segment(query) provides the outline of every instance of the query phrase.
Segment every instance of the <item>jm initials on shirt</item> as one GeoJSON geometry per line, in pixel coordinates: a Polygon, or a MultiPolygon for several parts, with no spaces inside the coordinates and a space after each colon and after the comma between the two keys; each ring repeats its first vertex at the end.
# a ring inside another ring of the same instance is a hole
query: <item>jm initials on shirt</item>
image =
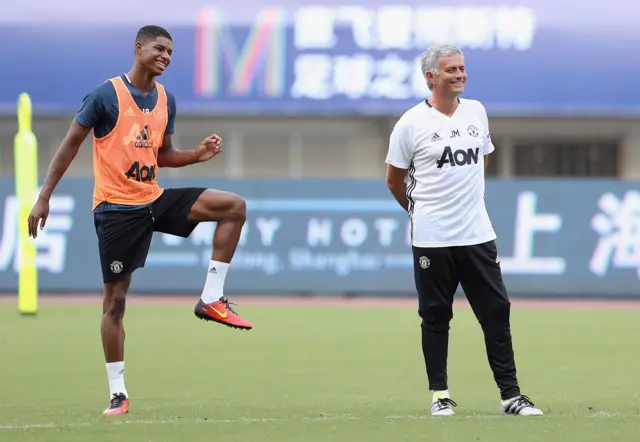
{"type": "Polygon", "coordinates": [[[118,102],[118,120],[113,130],[103,138],[94,138],[94,166],[95,182],[93,204],[94,209],[103,201],[119,204],[137,205],[152,202],[163,193],[156,180],[157,154],[162,145],[168,118],[167,97],[163,86],[156,82],[158,98],[154,109],[140,109],[120,76],[109,80],[114,86],[118,102]]]}

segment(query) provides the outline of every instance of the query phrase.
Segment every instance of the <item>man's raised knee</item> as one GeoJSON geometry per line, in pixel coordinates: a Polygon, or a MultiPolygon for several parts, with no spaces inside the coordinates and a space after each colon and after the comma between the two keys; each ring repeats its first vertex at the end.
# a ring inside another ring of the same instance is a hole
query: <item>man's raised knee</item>
{"type": "Polygon", "coordinates": [[[234,195],[232,203],[229,211],[228,218],[233,220],[245,222],[246,218],[246,214],[247,212],[246,207],[246,203],[245,199],[237,195],[234,195]]]}

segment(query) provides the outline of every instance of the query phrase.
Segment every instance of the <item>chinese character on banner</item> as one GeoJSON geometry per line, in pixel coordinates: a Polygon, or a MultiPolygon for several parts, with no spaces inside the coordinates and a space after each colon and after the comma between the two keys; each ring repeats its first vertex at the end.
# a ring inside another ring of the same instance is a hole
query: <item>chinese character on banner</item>
{"type": "Polygon", "coordinates": [[[518,7],[514,8],[508,7],[499,8],[493,12],[495,22],[497,46],[502,50],[507,50],[513,48],[520,51],[524,51],[531,48],[535,36],[536,26],[536,18],[535,14],[531,9],[524,7],[518,7]]]}
{"type": "Polygon", "coordinates": [[[622,199],[611,193],[604,194],[597,203],[602,213],[595,214],[590,225],[599,235],[600,239],[592,256],[589,265],[591,272],[599,276],[605,276],[610,265],[615,268],[633,268],[637,270],[638,275],[640,279],[640,192],[630,189],[622,199]]]}
{"type": "Polygon", "coordinates": [[[338,15],[341,21],[345,22],[350,26],[355,44],[361,49],[369,49],[373,48],[374,44],[373,23],[374,25],[374,12],[366,8],[358,6],[345,6],[338,9],[338,15]]]}
{"type": "Polygon", "coordinates": [[[295,61],[294,72],[295,77],[291,91],[291,97],[296,98],[325,99],[331,98],[332,93],[330,87],[332,68],[332,60],[328,55],[320,54],[304,54],[297,57],[295,61]]]}
{"type": "Polygon", "coordinates": [[[371,96],[376,98],[399,99],[408,99],[411,95],[408,83],[408,79],[411,73],[412,66],[407,64],[407,62],[394,54],[390,54],[377,63],[377,74],[372,84],[371,91],[371,96]]]}
{"type": "Polygon", "coordinates": [[[377,46],[378,49],[399,49],[406,50],[411,49],[412,44],[413,24],[412,8],[408,6],[386,6],[378,9],[376,22],[377,46]]]}
{"type": "Polygon", "coordinates": [[[482,49],[487,50],[492,48],[494,44],[494,24],[490,9],[485,7],[464,7],[457,9],[454,19],[454,40],[458,46],[465,47],[472,49],[482,49]]]}
{"type": "Polygon", "coordinates": [[[452,35],[454,16],[454,10],[450,7],[423,7],[416,10],[413,17],[414,35],[414,45],[425,52],[431,45],[452,41],[452,35]]]}
{"type": "Polygon", "coordinates": [[[327,49],[333,47],[336,42],[334,31],[334,13],[333,9],[319,6],[303,7],[296,12],[294,20],[294,43],[297,49],[327,49]]]}
{"type": "MultiPolygon", "coordinates": [[[[50,212],[46,222],[44,230],[39,230],[35,242],[37,250],[36,259],[36,265],[38,269],[45,269],[52,273],[61,273],[65,268],[67,245],[67,233],[71,230],[73,223],[72,213],[75,205],[74,197],[70,196],[53,196],[50,200],[50,212]]],[[[10,196],[5,200],[4,215],[2,230],[2,238],[0,242],[0,270],[7,270],[13,261],[13,270],[19,272],[20,262],[18,236],[18,222],[27,222],[27,220],[18,220],[19,206],[15,196],[10,196]]]]}
{"type": "Polygon", "coordinates": [[[334,58],[333,75],[333,85],[335,93],[342,94],[351,99],[357,99],[363,97],[367,92],[374,72],[375,66],[373,58],[366,54],[358,54],[353,56],[338,56],[334,58]]]}
{"type": "Polygon", "coordinates": [[[549,234],[560,232],[563,222],[562,216],[557,213],[541,213],[537,207],[538,195],[531,191],[524,191],[519,193],[517,199],[514,230],[513,255],[509,257],[505,256],[501,258],[502,271],[506,274],[551,275],[563,275],[566,269],[566,260],[559,256],[536,256],[535,252],[536,236],[544,233],[549,234]]]}

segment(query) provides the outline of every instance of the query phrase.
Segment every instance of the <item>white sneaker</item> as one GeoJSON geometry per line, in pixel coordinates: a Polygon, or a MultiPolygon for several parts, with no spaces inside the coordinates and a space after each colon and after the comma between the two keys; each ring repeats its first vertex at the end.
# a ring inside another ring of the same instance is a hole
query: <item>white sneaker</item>
{"type": "Polygon", "coordinates": [[[447,396],[442,395],[438,394],[434,394],[433,400],[431,408],[431,416],[450,416],[455,414],[453,407],[457,407],[457,404],[447,396]]]}
{"type": "Polygon", "coordinates": [[[507,400],[502,401],[500,409],[501,414],[506,415],[537,416],[543,415],[542,410],[534,407],[534,403],[525,395],[523,395],[507,400]]]}

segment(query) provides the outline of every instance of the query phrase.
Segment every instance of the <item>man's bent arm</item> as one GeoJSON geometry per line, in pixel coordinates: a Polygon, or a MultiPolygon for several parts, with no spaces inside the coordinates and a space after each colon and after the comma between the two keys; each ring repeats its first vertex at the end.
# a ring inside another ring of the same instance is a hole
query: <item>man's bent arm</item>
{"type": "Polygon", "coordinates": [[[174,147],[171,139],[171,135],[165,135],[163,141],[163,146],[158,150],[158,167],[169,167],[174,168],[187,166],[198,162],[198,161],[195,155],[195,150],[182,151],[174,147]]]}
{"type": "Polygon", "coordinates": [[[398,203],[402,206],[404,210],[408,212],[409,208],[409,202],[406,193],[406,188],[405,177],[408,169],[403,169],[387,164],[386,182],[387,186],[398,203]]]}
{"type": "Polygon", "coordinates": [[[83,142],[92,129],[83,126],[74,120],[61,144],[55,154],[51,162],[45,178],[43,186],[38,198],[48,201],[57,185],[76,156],[83,142]]]}

